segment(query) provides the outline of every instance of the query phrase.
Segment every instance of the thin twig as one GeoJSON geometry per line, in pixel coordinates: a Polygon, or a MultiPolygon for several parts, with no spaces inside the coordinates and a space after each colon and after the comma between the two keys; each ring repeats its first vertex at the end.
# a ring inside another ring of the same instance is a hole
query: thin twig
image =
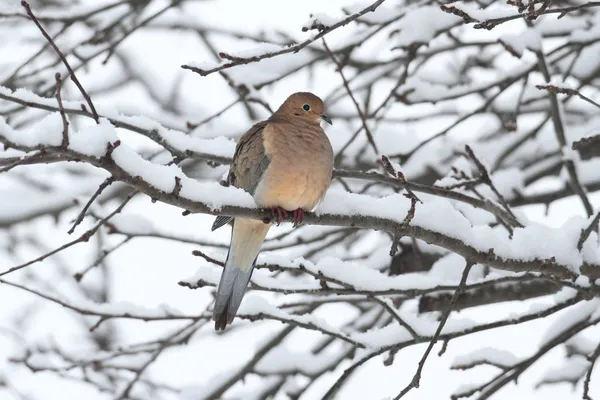
{"type": "Polygon", "coordinates": [[[367,137],[368,141],[377,155],[379,152],[376,145],[371,131],[368,126],[365,115],[362,110],[355,97],[344,74],[343,69],[343,65],[338,61],[333,53],[327,44],[325,39],[323,36],[322,41],[325,49],[337,68],[337,70],[342,78],[343,84],[348,94],[354,105],[361,120],[363,128],[367,137]]]}
{"type": "Polygon", "coordinates": [[[69,229],[68,234],[72,234],[77,226],[82,222],[89,208],[94,201],[102,192],[105,189],[109,186],[114,182],[114,177],[109,177],[101,184],[96,191],[85,205],[81,211],[78,215],[71,228],[69,229]]]}
{"type": "Polygon", "coordinates": [[[98,266],[108,255],[112,253],[116,250],[130,241],[134,238],[134,236],[130,236],[125,239],[110,249],[103,251],[101,256],[96,259],[93,263],[80,272],[74,274],[73,277],[77,282],[81,281],[86,274],[94,268],[98,266]]]}
{"type": "Polygon", "coordinates": [[[25,165],[33,163],[36,163],[36,161],[41,160],[45,158],[45,154],[41,152],[35,152],[33,154],[21,157],[15,161],[1,168],[0,169],[0,173],[8,171],[16,167],[21,165],[25,165]]]}
{"type": "Polygon", "coordinates": [[[114,53],[119,44],[120,44],[134,32],[141,27],[142,27],[166,12],[167,11],[181,2],[181,0],[172,0],[170,3],[150,16],[146,18],[124,32],[122,36],[116,42],[112,43],[108,50],[108,54],[102,62],[102,64],[106,64],[111,57],[114,53]]]}
{"type": "Polygon", "coordinates": [[[209,256],[199,250],[193,250],[192,253],[192,255],[200,257],[204,259],[209,262],[222,267],[226,264],[224,262],[220,261],[209,256]]]}
{"type": "Polygon", "coordinates": [[[535,88],[542,90],[546,90],[553,93],[560,94],[564,94],[572,96],[574,95],[589,103],[596,107],[600,108],[600,104],[599,104],[581,93],[581,92],[575,89],[569,88],[564,88],[553,85],[547,85],[536,85],[535,88]]]}
{"type": "Polygon", "coordinates": [[[589,393],[592,372],[597,361],[598,357],[600,357],[600,342],[596,347],[593,353],[588,358],[591,363],[589,367],[585,376],[583,387],[584,388],[583,393],[583,400],[593,400],[589,393]]]}
{"type": "MultiPolygon", "coordinates": [[[[401,224],[407,227],[415,216],[417,202],[423,203],[422,202],[407,185],[407,182],[403,173],[393,167],[388,157],[384,155],[381,156],[381,161],[386,171],[397,179],[400,184],[406,191],[404,195],[406,197],[410,200],[411,204],[406,216],[401,224]]],[[[395,232],[390,251],[390,256],[394,256],[398,250],[400,241],[402,236],[395,232]]]]}
{"type": "Polygon", "coordinates": [[[0,273],[0,277],[22,269],[36,263],[44,260],[49,257],[62,251],[78,243],[86,242],[106,223],[115,215],[122,211],[125,206],[134,196],[138,192],[135,190],[129,194],[119,207],[97,223],[94,227],[85,232],[79,237],[55,249],[40,256],[25,263],[8,269],[0,273]]]}
{"type": "MultiPolygon", "coordinates": [[[[550,106],[554,128],[558,143],[563,149],[567,144],[566,137],[559,104],[556,93],[547,90],[548,98],[550,101],[550,106]]],[[[589,218],[593,214],[593,208],[587,195],[585,189],[581,184],[578,177],[574,162],[573,160],[568,159],[563,162],[569,175],[571,184],[573,186],[573,190],[577,193],[583,204],[589,218]]],[[[548,69],[543,52],[539,51],[535,52],[538,59],[539,68],[547,84],[549,84],[551,79],[549,70],[548,69]]]]}
{"type": "Polygon", "coordinates": [[[92,102],[90,97],[85,90],[77,78],[73,70],[67,60],[65,56],[45,30],[40,23],[33,13],[27,1],[22,0],[21,4],[25,9],[29,17],[32,19],[43,35],[53,48],[69,72],[71,80],[73,81],[80,91],[85,99],[90,108],[92,114],[96,122],[99,123],[99,117],[97,112],[92,102]]]}
{"type": "Polygon", "coordinates": [[[465,285],[471,268],[473,264],[471,262],[467,261],[466,265],[461,278],[459,285],[454,294],[438,325],[437,329],[429,343],[428,347],[419,362],[418,367],[411,381],[393,400],[397,400],[401,398],[413,388],[419,388],[422,370],[430,353],[438,339],[458,297],[465,285]]]}
{"type": "Polygon", "coordinates": [[[340,21],[330,26],[323,29],[317,34],[311,38],[305,41],[282,49],[274,52],[268,52],[257,56],[245,58],[241,57],[230,57],[230,62],[222,64],[211,69],[204,69],[197,67],[186,65],[182,65],[181,68],[190,70],[204,76],[239,65],[252,63],[260,61],[264,59],[272,58],[283,54],[296,53],[312,43],[323,37],[327,34],[358,19],[367,13],[375,11],[386,0],[377,0],[377,1],[360,11],[347,17],[340,21]]]}
{"type": "Polygon", "coordinates": [[[69,124],[63,104],[61,96],[61,74],[57,72],[55,75],[56,87],[56,97],[63,125],[62,138],[62,142],[60,146],[66,149],[69,145],[69,130],[68,132],[69,124]]]}
{"type": "MultiPolygon", "coordinates": [[[[515,221],[519,221],[518,220],[510,208],[506,201],[504,197],[498,190],[494,184],[489,173],[487,169],[474,153],[472,149],[469,145],[465,145],[465,150],[467,154],[475,164],[481,176],[482,181],[487,184],[496,196],[501,204],[508,213],[513,217],[515,221]]],[[[523,227],[523,225],[519,223],[518,227],[523,227]]]]}
{"type": "MultiPolygon", "coordinates": [[[[476,333],[507,326],[516,325],[535,320],[545,318],[580,302],[581,297],[572,297],[558,304],[546,308],[537,312],[528,313],[520,317],[507,319],[481,324],[458,332],[440,335],[439,338],[443,340],[448,340],[476,333]]],[[[393,345],[385,346],[370,352],[353,362],[353,364],[345,370],[322,398],[322,400],[328,400],[333,399],[335,395],[341,387],[353,373],[357,369],[371,359],[388,351],[400,350],[412,344],[412,341],[403,341],[393,345]]]]}
{"type": "Polygon", "coordinates": [[[399,324],[401,326],[406,329],[415,341],[415,344],[424,340],[422,336],[421,336],[408,324],[388,302],[387,299],[381,299],[376,296],[372,296],[371,298],[382,306],[399,324]]]}
{"type": "Polygon", "coordinates": [[[581,251],[584,243],[587,239],[593,230],[594,231],[598,232],[598,224],[600,220],[600,212],[598,212],[587,227],[581,231],[581,232],[577,245],[578,250],[581,251]]]}

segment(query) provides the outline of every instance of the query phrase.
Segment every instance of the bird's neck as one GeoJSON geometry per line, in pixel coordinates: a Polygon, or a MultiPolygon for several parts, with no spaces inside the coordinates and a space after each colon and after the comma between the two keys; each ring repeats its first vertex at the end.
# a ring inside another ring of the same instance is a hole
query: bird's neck
{"type": "Polygon", "coordinates": [[[321,125],[309,119],[301,118],[291,118],[288,116],[275,112],[269,117],[268,121],[272,123],[291,125],[293,127],[297,129],[301,129],[314,132],[321,132],[321,125]]]}

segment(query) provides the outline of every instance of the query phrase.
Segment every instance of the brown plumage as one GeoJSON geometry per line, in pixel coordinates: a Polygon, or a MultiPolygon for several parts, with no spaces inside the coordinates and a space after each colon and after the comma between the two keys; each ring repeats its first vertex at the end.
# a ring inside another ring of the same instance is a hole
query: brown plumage
{"type": "MultiPolygon", "coordinates": [[[[300,92],[293,94],[266,120],[253,125],[241,138],[236,147],[228,178],[229,184],[243,189],[252,194],[258,207],[269,208],[279,224],[290,211],[297,226],[302,220],[304,211],[310,211],[322,200],[330,183],[333,169],[333,153],[330,142],[321,127],[322,120],[331,124],[331,120],[324,114],[324,105],[321,99],[312,93],[300,92]]],[[[217,291],[213,316],[216,330],[223,329],[231,323],[240,305],[253,270],[258,253],[270,226],[260,221],[236,218],[233,225],[230,249],[217,291]]],[[[231,221],[231,217],[219,216],[213,225],[213,230],[231,221]]]]}

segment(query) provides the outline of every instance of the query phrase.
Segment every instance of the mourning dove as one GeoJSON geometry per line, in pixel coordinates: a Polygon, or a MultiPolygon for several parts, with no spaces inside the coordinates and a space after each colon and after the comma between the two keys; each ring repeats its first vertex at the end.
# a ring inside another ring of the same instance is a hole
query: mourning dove
{"type": "MultiPolygon", "coordinates": [[[[288,212],[292,213],[295,226],[302,222],[304,211],[310,211],[322,200],[330,184],[333,168],[333,149],[321,126],[321,121],[332,122],[324,113],[324,102],[316,95],[306,92],[298,92],[289,96],[276,112],[267,119],[252,126],[241,138],[237,145],[227,179],[229,184],[245,190],[251,194],[259,207],[271,210],[272,217],[280,224],[288,212]]],[[[213,225],[212,231],[233,220],[233,226],[229,251],[223,272],[218,286],[213,314],[216,330],[222,330],[232,322],[240,305],[250,279],[261,246],[271,225],[259,220],[218,216],[213,225]]]]}

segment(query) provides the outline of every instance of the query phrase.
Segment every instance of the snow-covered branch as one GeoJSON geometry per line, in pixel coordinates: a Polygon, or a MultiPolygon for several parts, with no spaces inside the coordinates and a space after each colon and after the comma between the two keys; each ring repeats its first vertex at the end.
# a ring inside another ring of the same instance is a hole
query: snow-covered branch
{"type": "MultiPolygon", "coordinates": [[[[489,230],[486,237],[477,236],[474,232],[484,233],[483,227],[474,227],[445,200],[435,199],[417,207],[415,218],[408,224],[402,223],[410,205],[401,195],[392,195],[377,199],[367,195],[346,194],[332,190],[315,213],[307,213],[304,223],[315,225],[330,225],[371,229],[389,232],[401,237],[409,236],[446,249],[460,255],[471,262],[515,272],[536,272],[560,279],[575,279],[579,274],[578,269],[585,265],[582,274],[594,280],[600,277],[598,261],[600,250],[597,245],[590,248],[591,253],[577,252],[576,241],[564,241],[564,231],[546,229],[546,241],[563,242],[562,246],[533,257],[538,246],[534,241],[524,250],[531,235],[536,235],[535,240],[540,240],[538,228],[532,226],[516,230],[513,238],[489,230]],[[464,228],[459,233],[450,233],[447,228],[449,224],[454,227],[461,224],[464,228]],[[519,257],[519,253],[527,254],[527,258],[519,257]],[[592,258],[583,258],[588,254],[593,254],[592,258]],[[441,219],[430,219],[435,215],[441,219]]],[[[173,205],[189,212],[252,218],[270,223],[271,217],[268,211],[256,209],[250,196],[240,189],[222,186],[216,182],[200,182],[192,180],[174,166],[154,164],[144,159],[118,140],[113,126],[106,120],[101,120],[101,124],[72,134],[69,148],[62,148],[60,117],[57,113],[48,116],[43,130],[39,128],[28,135],[14,130],[0,119],[0,141],[5,147],[27,152],[42,151],[46,153],[60,155],[72,161],[82,161],[109,172],[114,179],[127,184],[157,201],[173,205]],[[92,143],[88,139],[91,136],[95,139],[92,143]]],[[[577,226],[569,227],[574,233],[584,228],[585,220],[580,220],[577,226]]],[[[586,248],[596,242],[593,237],[588,238],[586,248]]]]}

